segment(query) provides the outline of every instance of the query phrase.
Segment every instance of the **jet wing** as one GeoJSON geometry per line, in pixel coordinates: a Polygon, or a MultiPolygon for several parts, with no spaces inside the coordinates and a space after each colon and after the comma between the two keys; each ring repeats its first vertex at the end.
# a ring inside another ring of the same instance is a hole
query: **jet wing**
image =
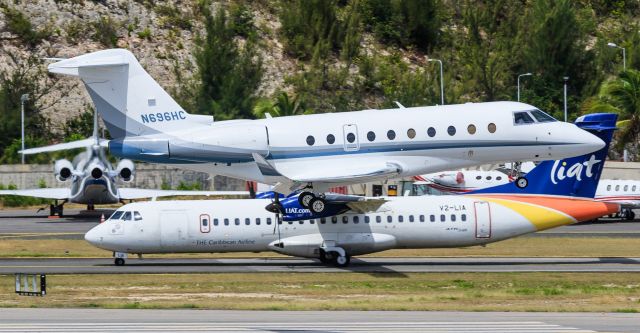
{"type": "Polygon", "coordinates": [[[596,198],[596,200],[609,203],[618,204],[623,208],[627,208],[631,209],[640,208],[640,200],[626,199],[604,199],[596,198]]]}
{"type": "MultiPolygon", "coordinates": [[[[95,142],[95,138],[87,138],[87,139],[57,144],[46,146],[34,148],[30,148],[18,152],[26,155],[49,152],[82,148],[91,147],[95,142]]],[[[109,141],[101,138],[99,141],[100,146],[106,147],[109,141]]]]}
{"type": "Polygon", "coordinates": [[[151,189],[129,188],[118,188],[120,199],[138,199],[171,196],[249,196],[249,191],[202,191],[180,190],[157,190],[151,189]]]}
{"type": "Polygon", "coordinates": [[[257,164],[259,169],[264,176],[279,177],[285,179],[282,184],[291,185],[302,184],[312,182],[332,184],[351,183],[359,183],[381,178],[382,177],[392,177],[401,173],[402,169],[400,165],[392,162],[373,162],[358,164],[343,165],[339,164],[334,161],[318,162],[314,162],[308,165],[297,165],[290,167],[279,167],[268,161],[265,158],[254,153],[253,156],[257,164]]]}
{"type": "Polygon", "coordinates": [[[60,200],[69,199],[70,195],[70,188],[40,188],[38,189],[10,190],[0,190],[0,195],[11,195],[31,197],[60,200]]]}

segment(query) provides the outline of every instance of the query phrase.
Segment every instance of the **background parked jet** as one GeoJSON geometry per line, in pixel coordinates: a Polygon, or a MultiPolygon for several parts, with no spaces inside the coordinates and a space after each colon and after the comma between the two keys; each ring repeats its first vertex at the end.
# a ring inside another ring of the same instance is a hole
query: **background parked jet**
{"type": "Polygon", "coordinates": [[[71,161],[65,159],[57,160],[54,165],[54,173],[57,180],[61,182],[70,181],[69,187],[57,188],[45,188],[14,190],[1,190],[0,195],[15,195],[51,199],[55,201],[50,206],[50,215],[63,216],[63,205],[68,202],[82,204],[86,204],[88,210],[93,210],[95,205],[117,203],[126,200],[182,195],[247,195],[249,192],[235,191],[192,191],[162,190],[131,188],[121,188],[117,186],[117,180],[127,183],[133,180],[135,173],[134,163],[127,159],[120,160],[114,169],[105,152],[106,140],[98,138],[97,114],[94,114],[94,132],[92,138],[66,143],[37,148],[27,149],[22,153],[31,154],[81,148],[86,148],[86,151],[79,154],[71,161]]]}
{"type": "MultiPolygon", "coordinates": [[[[98,247],[116,252],[115,265],[124,265],[126,253],[138,253],[272,251],[294,256],[315,258],[341,266],[349,265],[350,256],[371,253],[396,248],[422,248],[471,246],[489,243],[529,233],[596,218],[618,210],[618,205],[592,200],[602,169],[602,165],[615,125],[616,115],[595,115],[584,120],[592,131],[597,132],[607,143],[607,147],[595,153],[560,161],[544,162],[530,173],[532,186],[517,188],[514,183],[502,185],[486,194],[386,198],[372,207],[365,201],[344,204],[346,210],[337,216],[319,218],[311,212],[308,219],[281,223],[279,216],[267,214],[261,207],[270,201],[264,199],[242,200],[161,202],[134,203],[121,207],[105,222],[86,233],[85,240],[98,247]],[[549,168],[549,164],[572,166],[567,171],[549,168]]],[[[287,215],[287,203],[283,201],[283,214],[287,215]]],[[[296,205],[297,201],[293,200],[289,204],[296,205]]]]}
{"type": "MultiPolygon", "coordinates": [[[[114,139],[109,142],[110,152],[119,157],[177,165],[195,170],[275,185],[274,191],[287,194],[301,188],[307,189],[299,198],[302,205],[316,212],[324,211],[326,204],[324,195],[330,187],[429,173],[453,167],[460,167],[504,161],[543,160],[576,156],[603,148],[602,140],[570,124],[559,122],[531,105],[509,102],[482,103],[293,116],[251,120],[238,120],[214,122],[212,117],[187,114],[142,67],[128,50],[113,49],[96,52],[49,64],[49,72],[79,77],[85,84],[90,96],[114,139]]],[[[526,186],[526,178],[518,183],[526,186]]]]}

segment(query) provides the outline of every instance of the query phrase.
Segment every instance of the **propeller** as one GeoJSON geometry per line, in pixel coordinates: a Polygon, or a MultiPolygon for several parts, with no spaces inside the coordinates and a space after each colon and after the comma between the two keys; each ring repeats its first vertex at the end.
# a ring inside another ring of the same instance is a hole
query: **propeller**
{"type": "Polygon", "coordinates": [[[278,236],[278,244],[282,245],[281,241],[280,226],[282,222],[283,207],[280,201],[280,197],[278,192],[274,192],[274,197],[272,203],[268,204],[265,208],[266,210],[275,214],[275,223],[274,227],[273,234],[275,234],[277,228],[278,236]]]}

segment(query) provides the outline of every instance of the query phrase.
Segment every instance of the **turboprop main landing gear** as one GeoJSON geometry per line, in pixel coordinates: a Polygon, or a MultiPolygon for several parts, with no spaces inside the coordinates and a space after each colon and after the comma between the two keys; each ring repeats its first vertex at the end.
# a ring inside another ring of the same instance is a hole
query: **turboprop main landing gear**
{"type": "Polygon", "coordinates": [[[298,197],[298,201],[301,206],[310,209],[314,213],[319,214],[323,213],[326,207],[326,202],[322,196],[317,196],[311,192],[306,191],[301,193],[298,197]]]}
{"type": "Polygon", "coordinates": [[[350,257],[346,253],[341,247],[329,246],[325,246],[320,249],[319,254],[319,259],[322,263],[327,264],[332,264],[338,267],[347,267],[350,263],[350,257]]]}

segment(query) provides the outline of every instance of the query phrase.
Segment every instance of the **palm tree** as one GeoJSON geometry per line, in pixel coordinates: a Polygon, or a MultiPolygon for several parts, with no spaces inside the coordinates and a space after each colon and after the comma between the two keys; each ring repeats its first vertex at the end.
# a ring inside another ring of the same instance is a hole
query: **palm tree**
{"type": "Polygon", "coordinates": [[[303,103],[299,100],[297,96],[292,100],[291,100],[286,92],[280,92],[274,101],[266,99],[259,100],[255,105],[253,109],[253,113],[255,117],[260,118],[264,117],[264,113],[268,113],[272,116],[278,117],[279,116],[287,116],[305,114],[311,113],[310,110],[306,110],[303,103]]]}
{"type": "Polygon", "coordinates": [[[620,121],[616,124],[620,129],[617,148],[622,148],[626,143],[633,142],[637,142],[640,132],[640,71],[629,69],[618,75],[615,79],[605,82],[601,87],[597,98],[587,101],[584,106],[583,110],[590,112],[612,112],[618,114],[620,121]]]}

